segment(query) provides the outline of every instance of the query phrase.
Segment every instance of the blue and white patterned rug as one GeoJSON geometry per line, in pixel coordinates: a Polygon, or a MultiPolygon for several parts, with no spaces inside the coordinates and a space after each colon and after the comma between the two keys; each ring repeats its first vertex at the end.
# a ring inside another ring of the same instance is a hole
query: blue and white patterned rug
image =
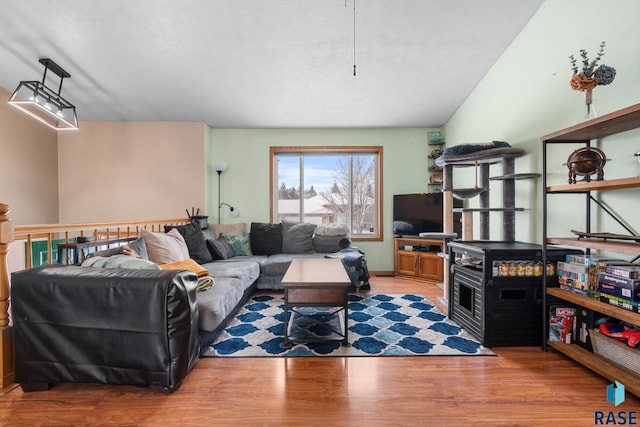
{"type": "MultiPolygon", "coordinates": [[[[430,301],[422,295],[349,294],[348,340],[352,346],[342,346],[340,342],[321,342],[295,343],[289,348],[281,348],[284,341],[284,303],[281,295],[254,295],[203,355],[205,357],[266,357],[270,356],[291,357],[318,356],[411,356],[434,355],[496,355],[492,351],[484,347],[473,337],[450,320],[430,301]]],[[[335,335],[334,329],[339,331],[340,320],[337,315],[329,316],[328,309],[321,308],[307,317],[299,316],[306,321],[295,323],[296,328],[314,336],[335,335]]]]}

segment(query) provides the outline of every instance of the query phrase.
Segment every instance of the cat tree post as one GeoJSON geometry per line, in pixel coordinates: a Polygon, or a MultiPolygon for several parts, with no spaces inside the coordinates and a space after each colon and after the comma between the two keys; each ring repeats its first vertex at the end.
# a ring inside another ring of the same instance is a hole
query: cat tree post
{"type": "MultiPolygon", "coordinates": [[[[453,234],[454,230],[453,199],[453,167],[450,165],[444,165],[443,170],[443,234],[453,234]]],[[[448,258],[445,258],[443,272],[443,296],[441,300],[443,304],[448,305],[449,283],[449,267],[448,258]]],[[[444,240],[442,250],[444,254],[448,254],[447,240],[444,240]]]]}
{"type": "MultiPolygon", "coordinates": [[[[490,196],[489,191],[485,191],[479,194],[479,205],[482,210],[479,213],[479,228],[480,240],[490,240],[490,211],[488,210],[490,207],[490,196]]],[[[479,163],[479,186],[484,189],[489,189],[489,168],[490,164],[487,162],[479,163]]]]}
{"type": "Polygon", "coordinates": [[[14,356],[12,328],[9,322],[9,313],[10,291],[9,277],[7,261],[7,257],[9,246],[15,239],[14,227],[8,215],[10,208],[8,204],[0,203],[0,371],[0,389],[6,389],[15,383],[14,356]]]}
{"type": "MultiPolygon", "coordinates": [[[[507,179],[503,181],[503,207],[506,209],[503,213],[503,221],[504,225],[503,230],[503,240],[508,241],[515,241],[515,184],[513,179],[507,179]]],[[[514,158],[504,158],[502,161],[502,168],[503,176],[515,176],[515,162],[514,158]]]]}

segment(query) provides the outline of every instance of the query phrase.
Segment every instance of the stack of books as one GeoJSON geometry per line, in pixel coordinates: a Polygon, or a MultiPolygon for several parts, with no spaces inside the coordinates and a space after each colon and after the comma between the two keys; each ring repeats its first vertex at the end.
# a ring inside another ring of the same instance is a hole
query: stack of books
{"type": "Polygon", "coordinates": [[[597,271],[599,267],[599,262],[592,257],[579,255],[566,255],[565,263],[560,261],[557,264],[558,281],[561,288],[584,295],[592,295],[597,288],[597,271]]]}
{"type": "Polygon", "coordinates": [[[640,265],[631,264],[625,265],[606,264],[602,270],[598,272],[597,281],[597,290],[600,301],[632,311],[636,312],[640,312],[639,306],[640,300],[640,265]]]}

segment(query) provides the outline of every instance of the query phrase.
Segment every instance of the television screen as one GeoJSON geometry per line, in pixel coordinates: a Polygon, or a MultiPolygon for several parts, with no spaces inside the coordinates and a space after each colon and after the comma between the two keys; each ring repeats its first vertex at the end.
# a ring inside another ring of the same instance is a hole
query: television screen
{"type": "MultiPolygon", "coordinates": [[[[393,204],[393,230],[394,234],[402,236],[416,236],[424,232],[443,232],[443,192],[436,193],[426,193],[394,195],[393,204]]],[[[454,213],[454,224],[453,231],[458,234],[458,238],[462,236],[461,213],[454,213]]],[[[454,198],[453,203],[454,207],[459,208],[463,207],[463,201],[454,198]]]]}

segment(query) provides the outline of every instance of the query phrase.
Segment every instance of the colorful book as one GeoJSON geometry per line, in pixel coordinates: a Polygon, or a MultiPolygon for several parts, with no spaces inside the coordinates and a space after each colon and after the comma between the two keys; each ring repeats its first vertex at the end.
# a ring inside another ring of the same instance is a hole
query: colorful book
{"type": "Polygon", "coordinates": [[[584,265],[578,264],[559,261],[557,264],[558,271],[581,274],[588,274],[590,265],[584,265]]]}
{"type": "Polygon", "coordinates": [[[587,283],[589,282],[589,274],[585,273],[577,273],[569,271],[566,271],[562,269],[558,269],[558,275],[559,277],[563,277],[570,278],[576,281],[579,281],[587,283]]]}
{"type": "Polygon", "coordinates": [[[606,273],[625,278],[634,279],[640,279],[640,266],[636,265],[607,265],[604,270],[606,273]]]}
{"type": "Polygon", "coordinates": [[[572,340],[573,325],[576,312],[576,307],[558,306],[550,306],[549,329],[549,341],[564,342],[562,343],[570,344],[572,340]]]}
{"type": "Polygon", "coordinates": [[[638,303],[630,300],[603,293],[598,293],[598,299],[602,302],[604,302],[617,307],[622,308],[626,310],[636,312],[640,312],[638,303]]]}
{"type": "Polygon", "coordinates": [[[636,289],[640,288],[640,279],[633,279],[622,277],[617,275],[611,274],[604,272],[599,272],[597,280],[598,284],[603,283],[603,284],[614,285],[622,287],[629,289],[636,289]]]}
{"type": "Polygon", "coordinates": [[[569,287],[581,290],[586,292],[591,288],[589,282],[582,281],[578,280],[565,276],[559,276],[558,279],[559,284],[569,287]]]}
{"type": "Polygon", "coordinates": [[[640,280],[627,279],[606,273],[599,273],[598,278],[598,289],[601,293],[611,295],[631,301],[637,302],[640,301],[640,280]]]}
{"type": "Polygon", "coordinates": [[[574,264],[579,265],[588,266],[592,264],[593,258],[589,256],[581,255],[573,255],[567,254],[565,258],[566,263],[574,264]]]}

